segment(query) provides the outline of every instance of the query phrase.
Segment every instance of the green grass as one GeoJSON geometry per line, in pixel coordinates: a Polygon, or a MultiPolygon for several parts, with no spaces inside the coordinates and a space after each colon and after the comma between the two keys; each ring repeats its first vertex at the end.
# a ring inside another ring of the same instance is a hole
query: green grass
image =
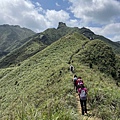
{"type": "MultiPolygon", "coordinates": [[[[72,79],[73,76],[68,69],[70,68],[68,62],[72,60],[75,54],[82,49],[82,45],[88,42],[89,40],[80,34],[74,33],[75,34],[68,35],[55,42],[43,50],[26,60],[17,67],[13,67],[5,69],[1,69],[0,74],[1,77],[0,82],[0,92],[1,90],[0,99],[1,104],[0,115],[0,119],[3,120],[78,120],[82,118],[77,111],[77,101],[75,97],[75,92],[73,88],[72,79]],[[60,75],[60,71],[62,72],[60,75]],[[17,84],[15,84],[17,80],[17,84]]],[[[111,77],[99,72],[94,69],[91,69],[76,60],[72,62],[75,67],[75,72],[77,75],[82,77],[88,89],[89,98],[88,102],[93,116],[97,116],[105,119],[109,119],[109,120],[113,118],[118,119],[119,115],[119,108],[120,102],[119,104],[120,95],[119,88],[116,87],[115,83],[111,77]],[[111,108],[112,103],[116,104],[114,116],[112,112],[115,109],[107,110],[111,108]],[[96,100],[98,96],[102,102],[96,100]],[[103,111],[108,110],[106,113],[103,111]],[[104,99],[100,98],[103,97],[104,99]],[[104,109],[101,108],[104,107],[104,109]]]]}
{"type": "Polygon", "coordinates": [[[82,62],[84,64],[88,64],[89,67],[90,63],[93,68],[93,65],[95,69],[95,66],[98,70],[109,75],[109,74],[112,75],[113,78],[117,78],[117,72],[119,68],[118,66],[120,65],[116,64],[120,61],[117,60],[116,54],[112,51],[114,50],[104,42],[103,42],[100,40],[93,40],[91,41],[84,46],[84,49],[83,49],[76,54],[73,59],[79,59],[76,61],[82,62]]]}
{"type": "Polygon", "coordinates": [[[21,63],[23,61],[32,56],[46,47],[46,45],[45,45],[41,42],[40,42],[39,38],[35,38],[37,37],[30,39],[28,42],[24,44],[20,47],[9,54],[5,57],[0,60],[0,67],[3,68],[11,66],[17,66],[18,64],[18,67],[21,63]]]}
{"type": "Polygon", "coordinates": [[[2,117],[9,118],[11,115],[12,119],[15,119],[24,116],[27,120],[29,116],[29,110],[37,110],[39,114],[41,114],[40,118],[44,118],[47,119],[51,117],[51,119],[56,116],[60,118],[64,118],[65,120],[68,115],[68,119],[73,117],[72,112],[74,112],[75,108],[74,109],[75,104],[73,101],[75,100],[73,92],[70,92],[74,90],[73,89],[71,82],[71,76],[68,70],[69,66],[68,64],[67,64],[69,60],[71,55],[78,49],[79,45],[77,44],[78,47],[73,47],[76,46],[76,42],[80,44],[85,41],[80,41],[78,38],[80,37],[73,37],[72,39],[66,40],[61,39],[57,44],[57,42],[48,47],[28,60],[25,61],[21,66],[14,68],[11,72],[6,75],[6,77],[1,79],[1,86],[2,95],[1,93],[2,98],[2,102],[1,106],[2,110],[2,117]],[[16,80],[17,82],[18,80],[19,86],[15,85],[16,80]],[[60,77],[60,71],[62,71],[62,75],[60,77]],[[67,114],[70,113],[71,117],[67,114]],[[51,101],[52,103],[52,108],[51,105],[51,101]],[[66,113],[66,117],[64,116],[66,113]],[[71,98],[73,99],[68,99],[71,98]],[[57,102],[52,102],[55,101],[57,102]]]}
{"type": "Polygon", "coordinates": [[[89,106],[93,116],[96,116],[106,120],[112,120],[114,119],[119,120],[120,118],[120,88],[116,86],[116,83],[114,79],[113,81],[113,78],[109,76],[94,69],[89,69],[89,67],[88,66],[84,66],[79,63],[79,64],[75,61],[74,65],[76,69],[76,74],[82,77],[85,83],[85,85],[88,89],[88,100],[89,106]]]}

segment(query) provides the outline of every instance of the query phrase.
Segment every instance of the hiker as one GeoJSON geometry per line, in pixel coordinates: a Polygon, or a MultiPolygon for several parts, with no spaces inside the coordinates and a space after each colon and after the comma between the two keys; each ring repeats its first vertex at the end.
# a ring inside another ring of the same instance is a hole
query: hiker
{"type": "Polygon", "coordinates": [[[86,106],[87,98],[87,87],[86,89],[84,85],[81,81],[80,86],[79,90],[78,88],[78,94],[80,99],[81,111],[83,116],[85,112],[87,115],[87,104],[86,106]]]}
{"type": "Polygon", "coordinates": [[[74,88],[76,91],[77,93],[77,75],[74,75],[73,80],[74,88]]]}
{"type": "Polygon", "coordinates": [[[74,66],[72,65],[70,65],[70,70],[73,74],[74,72],[74,66]]]}
{"type": "Polygon", "coordinates": [[[77,87],[77,91],[78,93],[78,89],[80,88],[81,85],[79,84],[82,83],[84,84],[84,83],[81,77],[78,77],[77,82],[76,80],[77,87]]]}

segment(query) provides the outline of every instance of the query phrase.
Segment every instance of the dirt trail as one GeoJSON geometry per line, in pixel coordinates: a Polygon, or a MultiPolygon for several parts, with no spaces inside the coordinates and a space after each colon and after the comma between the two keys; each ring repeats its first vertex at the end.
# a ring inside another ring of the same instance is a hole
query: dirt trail
{"type": "Polygon", "coordinates": [[[80,120],[100,120],[102,119],[98,118],[91,116],[91,115],[90,111],[86,111],[88,112],[88,115],[81,115],[81,108],[78,94],[77,93],[75,94],[77,101],[77,107],[78,111],[81,116],[80,115],[80,120]]]}

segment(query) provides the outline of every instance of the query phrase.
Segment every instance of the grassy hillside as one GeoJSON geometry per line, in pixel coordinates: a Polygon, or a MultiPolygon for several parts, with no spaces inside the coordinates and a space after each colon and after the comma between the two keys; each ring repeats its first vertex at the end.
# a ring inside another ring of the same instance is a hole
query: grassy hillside
{"type": "MultiPolygon", "coordinates": [[[[78,49],[73,47],[76,46],[76,41],[78,44],[78,48],[80,44],[84,43],[84,41],[80,41],[79,37],[75,36],[74,35],[72,39],[67,39],[70,37],[68,36],[66,37],[68,38],[59,40],[59,42],[54,43],[50,46],[23,63],[21,66],[14,68],[7,74],[3,76],[3,74],[5,74],[7,69],[2,72],[4,70],[1,70],[1,84],[2,92],[1,96],[2,106],[2,118],[9,117],[5,115],[8,115],[16,119],[20,119],[19,117],[30,117],[35,117],[34,114],[40,114],[37,117],[44,119],[44,117],[47,119],[51,117],[59,117],[59,113],[61,118],[65,115],[66,117],[62,119],[64,119],[68,118],[72,116],[72,111],[74,111],[74,107],[75,105],[73,101],[69,101],[69,97],[75,100],[75,99],[72,92],[73,90],[71,86],[71,77],[67,67],[70,66],[66,63],[69,61],[71,55],[78,49]],[[69,102],[73,102],[73,105],[69,104],[69,102]],[[23,109],[24,109],[23,112],[25,113],[21,113],[22,108],[23,109]],[[60,75],[60,70],[62,71],[62,75],[60,75]],[[31,110],[32,112],[31,116],[29,116],[31,110]],[[22,107],[22,105],[26,106],[23,108],[22,107]],[[17,80],[18,84],[15,84],[17,80]],[[71,108],[71,110],[67,109],[71,108]],[[71,114],[70,116],[68,115],[71,114]]],[[[80,37],[83,38],[85,37],[80,37]]]]}
{"type": "Polygon", "coordinates": [[[38,52],[44,49],[47,45],[44,44],[40,41],[38,36],[34,36],[28,39],[29,41],[24,44],[20,47],[19,47],[15,50],[9,54],[5,56],[5,57],[0,60],[0,66],[1,68],[5,68],[11,66],[18,66],[22,63],[21,62],[32,56],[38,52]]]}
{"type": "Polygon", "coordinates": [[[112,49],[111,47],[110,47],[106,44],[100,40],[94,40],[90,41],[88,44],[87,43],[84,47],[77,55],[78,58],[79,56],[79,61],[82,61],[80,62],[90,65],[91,63],[91,68],[93,68],[93,66],[96,66],[98,69],[99,70],[102,72],[107,73],[113,75],[113,77],[115,76],[116,68],[115,69],[116,62],[116,58],[115,54],[112,49]]]}
{"type": "Polygon", "coordinates": [[[25,28],[20,28],[22,27],[15,25],[17,26],[10,25],[4,24],[6,25],[0,25],[0,58],[5,55],[9,53],[13,50],[15,50],[17,47],[22,46],[20,45],[24,43],[28,40],[24,38],[27,38],[35,34],[32,30],[25,28]]]}
{"type": "Polygon", "coordinates": [[[103,36],[99,35],[95,35],[94,38],[94,39],[98,39],[103,41],[113,48],[113,50],[115,53],[120,55],[120,44],[116,42],[114,42],[108,39],[103,36]]]}
{"type": "Polygon", "coordinates": [[[73,88],[73,85],[71,80],[73,76],[68,69],[70,64],[68,64],[72,59],[75,67],[75,72],[77,75],[82,77],[88,89],[89,97],[88,104],[89,102],[89,108],[93,116],[97,116],[104,119],[109,120],[114,118],[114,119],[118,120],[120,113],[120,100],[119,102],[120,96],[120,89],[116,85],[112,77],[100,72],[95,69],[91,69],[87,66],[82,63],[77,59],[75,58],[76,54],[82,51],[84,45],[89,43],[89,40],[84,36],[77,33],[68,34],[36,54],[30,58],[24,61],[20,66],[3,69],[0,70],[0,92],[1,90],[0,99],[1,102],[0,117],[1,120],[11,120],[9,119],[16,120],[55,120],[53,119],[62,120],[78,120],[83,117],[77,113],[77,105],[75,96],[75,92],[73,88]]]}

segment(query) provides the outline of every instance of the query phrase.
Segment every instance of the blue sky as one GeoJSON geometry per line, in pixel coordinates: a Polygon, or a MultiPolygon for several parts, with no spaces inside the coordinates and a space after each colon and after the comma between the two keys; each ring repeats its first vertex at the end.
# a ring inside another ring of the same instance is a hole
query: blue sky
{"type": "Polygon", "coordinates": [[[36,32],[41,32],[47,29],[48,28],[57,28],[58,24],[58,22],[62,22],[66,23],[67,26],[72,27],[77,27],[82,28],[80,27],[85,27],[90,29],[96,34],[102,35],[112,40],[113,41],[120,41],[120,0],[0,0],[0,14],[1,18],[0,21],[0,25],[6,24],[15,25],[20,25],[21,27],[25,27],[30,29],[36,32]]]}

